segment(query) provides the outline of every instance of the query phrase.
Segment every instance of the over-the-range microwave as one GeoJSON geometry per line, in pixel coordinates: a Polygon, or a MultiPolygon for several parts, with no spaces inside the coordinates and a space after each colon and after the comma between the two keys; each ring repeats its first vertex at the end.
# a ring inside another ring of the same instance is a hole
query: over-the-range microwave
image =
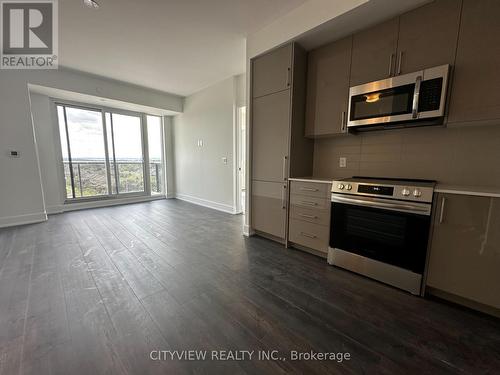
{"type": "Polygon", "coordinates": [[[349,130],[367,130],[381,127],[385,128],[403,126],[414,126],[425,123],[439,123],[444,118],[450,65],[443,65],[378,81],[356,86],[350,88],[349,97],[348,120],[347,125],[349,130]]]}

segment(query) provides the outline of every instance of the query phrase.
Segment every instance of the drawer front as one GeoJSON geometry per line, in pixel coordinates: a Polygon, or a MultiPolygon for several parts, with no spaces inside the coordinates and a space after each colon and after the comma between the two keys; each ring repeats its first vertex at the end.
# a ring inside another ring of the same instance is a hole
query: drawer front
{"type": "Polygon", "coordinates": [[[291,219],[289,229],[289,238],[291,242],[316,250],[322,252],[328,252],[329,236],[329,227],[302,221],[301,220],[291,219]]]}
{"type": "Polygon", "coordinates": [[[292,206],[290,213],[292,219],[300,220],[322,225],[328,226],[330,222],[330,210],[323,210],[306,208],[301,206],[292,206]]]}
{"type": "Polygon", "coordinates": [[[292,207],[295,206],[312,209],[317,209],[322,210],[329,209],[331,202],[329,199],[295,194],[291,194],[291,203],[292,207]]]}
{"type": "Polygon", "coordinates": [[[331,184],[324,183],[295,181],[291,181],[291,194],[297,194],[314,197],[323,198],[328,198],[331,188],[331,184]]]}

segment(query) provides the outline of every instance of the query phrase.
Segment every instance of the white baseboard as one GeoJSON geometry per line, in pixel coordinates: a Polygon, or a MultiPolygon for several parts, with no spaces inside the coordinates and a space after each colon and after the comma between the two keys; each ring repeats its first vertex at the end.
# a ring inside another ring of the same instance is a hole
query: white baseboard
{"type": "Polygon", "coordinates": [[[84,209],[105,207],[135,203],[145,202],[157,200],[165,199],[165,195],[161,195],[156,197],[154,196],[123,198],[109,199],[105,199],[85,202],[73,203],[69,203],[62,206],[62,211],[58,213],[80,210],[84,209]]]}
{"type": "Polygon", "coordinates": [[[224,212],[232,214],[237,214],[234,206],[228,205],[215,202],[187,195],[177,193],[176,196],[177,199],[189,202],[195,204],[213,209],[224,212]]]}
{"type": "Polygon", "coordinates": [[[46,211],[48,215],[55,214],[59,214],[64,212],[64,206],[62,205],[58,205],[54,206],[48,206],[46,207],[46,211]]]}
{"type": "Polygon", "coordinates": [[[33,213],[35,214],[17,215],[19,216],[1,217],[0,220],[0,228],[15,226],[36,223],[46,221],[47,217],[46,213],[33,213]]]}
{"type": "Polygon", "coordinates": [[[253,236],[255,233],[255,231],[248,225],[243,225],[243,235],[247,237],[253,236]]]}

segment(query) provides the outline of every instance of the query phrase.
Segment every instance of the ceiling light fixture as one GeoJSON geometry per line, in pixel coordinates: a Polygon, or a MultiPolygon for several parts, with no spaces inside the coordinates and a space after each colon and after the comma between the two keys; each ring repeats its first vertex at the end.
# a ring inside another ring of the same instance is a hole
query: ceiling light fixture
{"type": "Polygon", "coordinates": [[[99,3],[97,1],[93,0],[83,0],[84,5],[90,8],[97,9],[99,8],[99,3]]]}

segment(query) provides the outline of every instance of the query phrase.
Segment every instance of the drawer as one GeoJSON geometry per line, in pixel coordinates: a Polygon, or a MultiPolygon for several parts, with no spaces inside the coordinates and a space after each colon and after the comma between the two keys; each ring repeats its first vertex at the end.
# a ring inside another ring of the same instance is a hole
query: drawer
{"type": "Polygon", "coordinates": [[[291,218],[295,219],[309,222],[322,225],[328,226],[330,222],[330,210],[323,210],[307,208],[300,206],[292,206],[290,212],[291,218]]]}
{"type": "Polygon", "coordinates": [[[291,181],[291,194],[297,194],[314,197],[324,198],[328,198],[329,194],[331,190],[331,184],[323,183],[311,182],[295,181],[291,181]]]}
{"type": "Polygon", "coordinates": [[[289,238],[291,242],[322,252],[327,252],[329,243],[329,234],[330,230],[328,226],[325,226],[294,219],[291,219],[289,226],[289,238]]]}
{"type": "Polygon", "coordinates": [[[296,194],[291,194],[291,207],[296,206],[313,209],[320,209],[322,210],[329,209],[331,202],[330,200],[325,198],[321,198],[296,194]]]}

